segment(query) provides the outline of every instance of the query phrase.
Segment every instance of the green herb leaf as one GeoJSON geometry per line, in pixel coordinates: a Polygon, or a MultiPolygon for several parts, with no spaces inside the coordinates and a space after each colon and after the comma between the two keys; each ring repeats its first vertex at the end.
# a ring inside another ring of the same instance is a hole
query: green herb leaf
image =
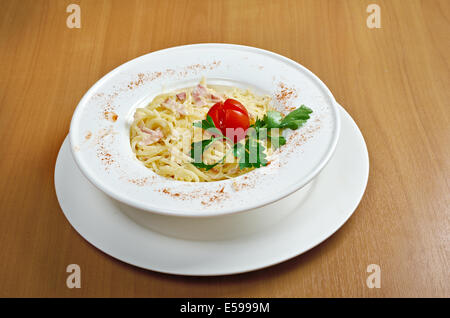
{"type": "Polygon", "coordinates": [[[203,141],[193,142],[191,145],[191,158],[193,158],[193,160],[192,164],[198,168],[204,168],[207,170],[209,170],[218,164],[222,162],[224,158],[214,164],[207,164],[203,163],[202,158],[202,156],[204,152],[214,141],[222,139],[221,137],[215,138],[211,137],[213,138],[202,140],[203,141]]]}
{"type": "Polygon", "coordinates": [[[271,143],[275,148],[276,149],[286,144],[286,138],[283,136],[279,136],[273,137],[271,136],[267,136],[271,143]]]}
{"type": "Polygon", "coordinates": [[[253,127],[257,132],[262,128],[264,127],[265,123],[266,122],[262,119],[257,118],[255,122],[256,123],[252,125],[249,127],[253,127]]]}
{"type": "Polygon", "coordinates": [[[267,133],[269,132],[267,127],[262,127],[261,123],[254,124],[256,125],[252,127],[257,131],[257,138],[259,141],[268,139],[275,148],[275,149],[278,148],[283,145],[286,144],[286,140],[284,136],[278,135],[280,136],[271,136],[271,135],[267,133]]]}
{"type": "Polygon", "coordinates": [[[253,135],[249,135],[249,137],[247,141],[246,142],[246,152],[247,152],[246,156],[247,162],[251,164],[255,167],[259,167],[258,158],[258,142],[256,137],[256,133],[255,135],[251,134],[253,135]]]}
{"type": "Polygon", "coordinates": [[[223,136],[222,132],[216,127],[212,119],[208,114],[206,120],[202,120],[201,122],[197,122],[193,123],[193,126],[201,128],[215,135],[218,135],[223,136]]]}
{"type": "Polygon", "coordinates": [[[235,143],[233,147],[233,153],[235,157],[239,159],[245,156],[245,148],[243,144],[241,143],[235,143]]]}
{"type": "Polygon", "coordinates": [[[281,113],[277,111],[268,111],[266,115],[265,115],[263,119],[265,123],[265,127],[269,128],[267,129],[274,128],[281,128],[281,123],[283,118],[281,113]]]}
{"type": "Polygon", "coordinates": [[[260,143],[258,141],[257,163],[257,165],[256,167],[258,168],[262,166],[266,166],[268,163],[267,159],[265,158],[267,157],[265,153],[264,152],[265,149],[264,146],[260,143]]]}
{"type": "Polygon", "coordinates": [[[210,138],[212,139],[207,139],[200,141],[191,143],[191,158],[193,158],[195,163],[201,162],[202,161],[202,157],[201,159],[203,153],[206,149],[215,139],[216,138],[210,138]]]}
{"type": "Polygon", "coordinates": [[[263,145],[255,137],[256,133],[254,129],[252,133],[251,131],[247,136],[249,137],[245,140],[245,144],[238,143],[233,146],[233,152],[235,156],[238,160],[240,169],[255,167],[256,168],[267,165],[266,154],[264,153],[265,149],[263,145]]]}
{"type": "Polygon", "coordinates": [[[311,109],[303,105],[301,105],[302,106],[293,111],[283,118],[281,122],[281,127],[279,128],[289,128],[293,130],[295,130],[302,126],[310,117],[309,114],[313,112],[311,109]]]}
{"type": "Polygon", "coordinates": [[[263,117],[264,124],[263,126],[259,123],[259,127],[266,127],[269,129],[274,128],[289,128],[295,130],[302,126],[310,117],[309,114],[313,112],[311,109],[303,105],[297,109],[296,109],[283,118],[281,113],[276,111],[270,111],[263,117]]]}
{"type": "Polygon", "coordinates": [[[206,170],[207,171],[211,169],[220,163],[222,162],[220,161],[217,162],[217,163],[209,165],[202,162],[200,163],[193,163],[191,164],[198,168],[202,168],[206,170]]]}
{"type": "Polygon", "coordinates": [[[233,153],[234,155],[237,159],[239,164],[239,168],[242,169],[249,167],[252,167],[252,165],[247,162],[246,161],[246,152],[245,145],[241,143],[235,143],[233,147],[233,153]]]}

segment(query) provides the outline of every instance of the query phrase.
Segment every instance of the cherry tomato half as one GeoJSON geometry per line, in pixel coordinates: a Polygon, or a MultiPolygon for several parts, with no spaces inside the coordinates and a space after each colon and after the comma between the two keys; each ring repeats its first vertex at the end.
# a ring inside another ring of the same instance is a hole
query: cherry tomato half
{"type": "Polygon", "coordinates": [[[239,101],[232,99],[228,99],[224,102],[218,102],[209,110],[207,115],[211,117],[216,127],[221,130],[222,134],[233,140],[235,143],[244,138],[246,134],[246,132],[250,125],[248,113],[246,109],[239,101]]]}

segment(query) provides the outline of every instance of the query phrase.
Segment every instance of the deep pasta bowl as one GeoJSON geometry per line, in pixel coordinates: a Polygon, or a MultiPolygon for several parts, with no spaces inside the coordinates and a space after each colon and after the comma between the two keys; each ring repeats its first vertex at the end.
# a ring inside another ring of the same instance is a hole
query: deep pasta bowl
{"type": "Polygon", "coordinates": [[[328,89],[314,74],[296,62],[272,52],[245,46],[225,44],[197,44],[171,48],[151,53],[132,60],[118,67],[106,75],[90,88],[81,100],[74,113],[70,129],[70,143],[73,156],[82,173],[98,188],[111,197],[127,206],[153,213],[174,216],[194,217],[217,216],[255,209],[277,201],[306,186],[325,166],[334,152],[340,132],[340,121],[337,103],[328,89]],[[163,177],[143,165],[136,157],[130,146],[130,128],[135,110],[146,105],[156,96],[162,93],[196,85],[203,76],[208,84],[243,88],[271,96],[274,108],[285,114],[303,104],[314,110],[309,121],[298,130],[285,132],[287,142],[269,158],[269,164],[238,177],[214,182],[182,182],[163,177]]]}

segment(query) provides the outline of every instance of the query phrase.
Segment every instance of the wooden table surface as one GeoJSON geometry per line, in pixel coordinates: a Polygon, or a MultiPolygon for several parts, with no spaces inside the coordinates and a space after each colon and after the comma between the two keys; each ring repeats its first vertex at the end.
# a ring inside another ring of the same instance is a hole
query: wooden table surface
{"type": "Polygon", "coordinates": [[[73,297],[89,296],[192,297],[341,297],[450,296],[449,249],[449,185],[450,141],[449,120],[450,0],[402,0],[218,1],[49,0],[0,0],[0,201],[0,296],[73,297]],[[300,62],[320,77],[359,125],[368,145],[371,167],[367,190],[356,212],[336,234],[314,249],[287,262],[259,271],[232,276],[196,278],[166,275],[136,268],[116,260],[93,247],[74,230],[63,215],[56,198],[53,179],[57,153],[68,131],[72,113],[83,94],[102,76],[120,64],[146,53],[173,46],[204,42],[218,42],[242,44],[270,50],[300,62]],[[79,290],[66,288],[66,266],[73,263],[79,264],[82,272],[82,286],[79,290]],[[72,2],[81,6],[81,29],[68,29],[66,8],[72,2]],[[366,285],[368,264],[379,264],[381,269],[381,288],[369,289],[366,285]],[[381,7],[381,28],[368,29],[366,8],[373,2],[381,7]]]}

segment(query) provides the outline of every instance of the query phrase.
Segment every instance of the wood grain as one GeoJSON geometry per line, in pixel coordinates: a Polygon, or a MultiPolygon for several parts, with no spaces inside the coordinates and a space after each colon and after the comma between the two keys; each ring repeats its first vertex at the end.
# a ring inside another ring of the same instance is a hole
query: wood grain
{"type": "Polygon", "coordinates": [[[0,0],[0,206],[0,296],[75,297],[89,296],[160,297],[170,296],[275,297],[358,297],[407,297],[450,297],[449,252],[449,176],[450,150],[449,117],[450,1],[444,0],[251,1],[120,1],[94,0],[72,1],[0,0]],[[371,166],[368,189],[356,213],[335,235],[306,254],[271,268],[235,276],[202,278],[171,276],[138,269],[111,258],[87,243],[70,225],[62,214],[56,198],[53,181],[55,160],[60,146],[68,131],[73,110],[87,89],[102,76],[125,61],[152,51],[178,45],[201,42],[222,42],[244,44],[270,50],[298,61],[319,76],[356,121],[364,135],[369,149],[371,166]],[[82,269],[82,289],[68,289],[65,284],[67,264],[78,263],[82,269]],[[73,2],[81,5],[82,29],[66,28],[66,6],[73,2]],[[381,289],[366,288],[366,267],[373,263],[380,264],[382,272],[381,289]],[[381,6],[382,29],[368,29],[366,8],[372,2],[381,6]]]}

